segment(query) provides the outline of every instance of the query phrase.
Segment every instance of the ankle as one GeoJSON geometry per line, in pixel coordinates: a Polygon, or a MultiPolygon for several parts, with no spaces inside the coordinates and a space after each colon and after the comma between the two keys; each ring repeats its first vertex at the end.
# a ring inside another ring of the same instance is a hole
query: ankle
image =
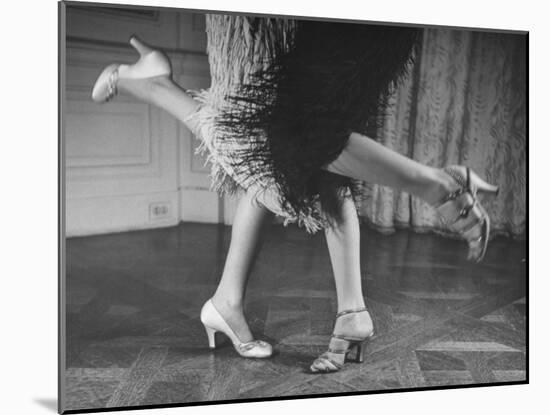
{"type": "Polygon", "coordinates": [[[356,300],[358,301],[353,301],[339,302],[337,309],[337,313],[350,310],[357,310],[361,309],[366,308],[364,301],[360,300],[356,300]]]}
{"type": "Polygon", "coordinates": [[[244,307],[243,306],[243,298],[232,297],[225,295],[220,294],[215,292],[211,299],[214,304],[217,308],[221,308],[226,310],[230,310],[239,312],[243,312],[244,307]]]}
{"type": "Polygon", "coordinates": [[[420,192],[420,197],[433,206],[437,207],[447,195],[456,189],[456,183],[453,178],[442,169],[433,168],[435,169],[430,169],[429,173],[426,178],[426,183],[420,192]]]}
{"type": "Polygon", "coordinates": [[[368,311],[362,311],[364,312],[346,314],[336,319],[334,330],[335,334],[352,336],[353,337],[367,337],[372,333],[374,328],[372,319],[368,311]]]}
{"type": "Polygon", "coordinates": [[[121,75],[122,64],[119,68],[119,74],[117,82],[117,88],[119,92],[127,93],[143,101],[157,105],[161,105],[163,103],[159,101],[166,91],[174,88],[174,81],[167,76],[160,76],[148,78],[136,79],[130,77],[126,77],[121,75]]]}

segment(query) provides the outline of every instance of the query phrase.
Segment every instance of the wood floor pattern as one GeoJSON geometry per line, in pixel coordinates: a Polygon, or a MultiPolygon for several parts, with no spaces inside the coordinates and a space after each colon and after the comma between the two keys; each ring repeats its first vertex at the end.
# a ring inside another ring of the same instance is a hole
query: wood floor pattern
{"type": "Polygon", "coordinates": [[[327,249],[322,235],[309,235],[297,229],[274,226],[269,231],[250,280],[246,306],[247,317],[255,336],[273,343],[276,353],[270,360],[241,359],[227,342],[214,351],[208,350],[205,332],[198,318],[200,307],[214,292],[229,244],[230,228],[212,225],[184,224],[174,228],[70,239],[67,243],[67,335],[66,407],[70,410],[286,396],[522,381],[526,379],[526,244],[501,237],[491,242],[483,264],[466,264],[463,243],[433,235],[402,231],[386,236],[364,228],[361,242],[362,276],[366,301],[374,321],[376,333],[368,347],[364,364],[349,363],[339,372],[331,374],[310,374],[307,369],[315,357],[325,350],[333,326],[336,301],[327,249]]]}

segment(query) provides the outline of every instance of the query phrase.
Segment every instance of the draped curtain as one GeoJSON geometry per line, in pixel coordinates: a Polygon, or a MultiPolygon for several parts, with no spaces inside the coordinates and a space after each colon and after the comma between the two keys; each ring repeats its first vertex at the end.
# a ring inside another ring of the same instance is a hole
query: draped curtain
{"type": "MultiPolygon", "coordinates": [[[[377,128],[377,139],[385,145],[420,162],[436,167],[458,164],[469,166],[485,179],[500,186],[499,197],[488,197],[482,202],[490,215],[493,235],[501,233],[522,238],[525,232],[526,207],[526,41],[524,36],[510,34],[441,29],[425,29],[418,57],[409,75],[391,96],[386,109],[387,116],[383,124],[377,128]]],[[[365,198],[361,203],[359,212],[363,219],[382,231],[392,231],[397,227],[409,227],[417,231],[442,230],[436,212],[424,202],[405,193],[385,187],[365,183],[365,198]]]]}

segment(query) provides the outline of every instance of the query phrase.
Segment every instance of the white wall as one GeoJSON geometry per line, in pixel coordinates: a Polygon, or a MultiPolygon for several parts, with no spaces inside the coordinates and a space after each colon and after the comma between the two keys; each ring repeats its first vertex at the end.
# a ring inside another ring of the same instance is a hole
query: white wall
{"type": "Polygon", "coordinates": [[[83,8],[68,8],[67,24],[66,103],[63,118],[66,194],[66,236],[86,235],[176,225],[179,221],[218,222],[229,223],[234,209],[234,201],[225,200],[209,190],[210,180],[202,157],[194,154],[197,142],[183,125],[162,111],[124,96],[118,96],[111,102],[99,105],[91,101],[90,94],[95,79],[106,65],[113,62],[134,62],[138,56],[126,42],[134,33],[146,41],[164,49],[172,60],[175,78],[186,88],[207,88],[210,83],[203,15],[171,11],[158,12],[153,10],[121,11],[87,7],[83,8]]]}

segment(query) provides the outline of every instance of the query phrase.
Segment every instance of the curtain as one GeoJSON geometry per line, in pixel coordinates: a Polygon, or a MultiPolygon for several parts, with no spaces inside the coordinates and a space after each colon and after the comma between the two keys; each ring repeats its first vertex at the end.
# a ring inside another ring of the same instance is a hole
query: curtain
{"type": "MultiPolygon", "coordinates": [[[[386,110],[387,115],[382,125],[376,128],[376,138],[385,145],[420,162],[436,167],[458,164],[469,166],[487,181],[501,186],[498,197],[481,199],[491,218],[492,234],[505,234],[521,238],[525,235],[526,210],[526,37],[521,35],[444,29],[425,29],[422,46],[408,76],[390,97],[386,110]]],[[[382,231],[392,231],[397,227],[408,227],[418,231],[432,230],[443,231],[435,210],[422,201],[407,194],[384,187],[366,183],[365,188],[366,197],[361,203],[359,212],[363,219],[382,231]]]]}

